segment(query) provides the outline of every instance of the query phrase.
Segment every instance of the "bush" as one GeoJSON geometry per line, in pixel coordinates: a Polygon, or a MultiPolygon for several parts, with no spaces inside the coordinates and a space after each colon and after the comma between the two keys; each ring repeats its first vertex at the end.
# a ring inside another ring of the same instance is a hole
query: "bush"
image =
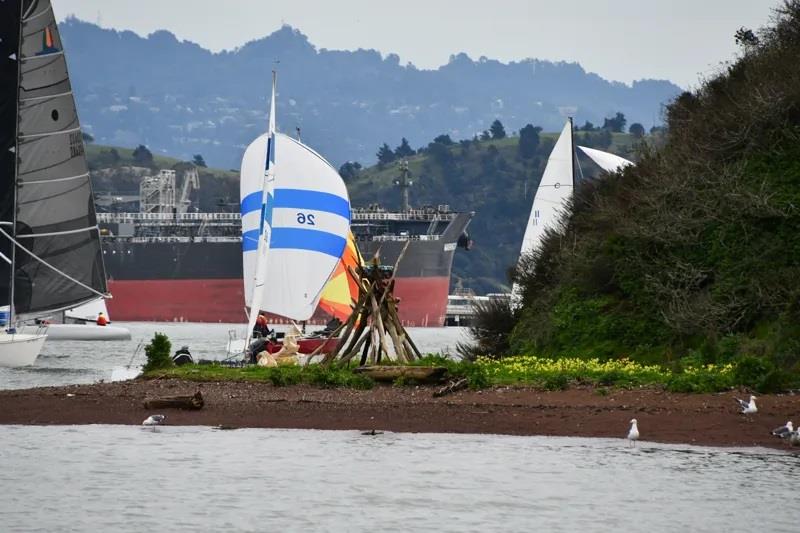
{"type": "Polygon", "coordinates": [[[751,356],[743,356],[736,362],[734,372],[734,379],[736,384],[756,389],[761,385],[767,375],[774,370],[774,366],[768,359],[751,356]]]}
{"type": "Polygon", "coordinates": [[[147,362],[142,370],[145,372],[172,367],[174,364],[171,357],[171,343],[166,335],[161,333],[156,333],[150,343],[145,348],[145,353],[147,358],[147,362]]]}

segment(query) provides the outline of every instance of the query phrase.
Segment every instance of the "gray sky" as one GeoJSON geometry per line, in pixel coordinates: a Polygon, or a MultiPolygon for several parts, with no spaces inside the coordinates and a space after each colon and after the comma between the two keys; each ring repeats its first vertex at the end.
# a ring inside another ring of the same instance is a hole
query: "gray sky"
{"type": "Polygon", "coordinates": [[[144,36],[160,28],[215,51],[232,49],[254,39],[270,34],[284,22],[302,30],[318,48],[339,49],[374,48],[385,54],[398,53],[402,63],[411,62],[420,68],[435,68],[447,62],[450,55],[462,51],[474,58],[483,56],[504,61],[532,58],[575,61],[606,78],[627,82],[643,78],[667,78],[685,87],[695,86],[698,76],[712,72],[722,61],[733,58],[736,52],[733,34],[741,26],[756,28],[767,23],[778,0],[351,0],[183,0],[52,0],[59,21],[70,14],[108,28],[129,29],[144,36]]]}

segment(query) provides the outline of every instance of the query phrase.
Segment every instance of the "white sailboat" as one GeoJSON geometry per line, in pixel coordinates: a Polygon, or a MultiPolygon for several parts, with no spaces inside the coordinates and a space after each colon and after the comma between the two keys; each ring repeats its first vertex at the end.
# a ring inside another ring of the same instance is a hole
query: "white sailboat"
{"type": "Polygon", "coordinates": [[[341,258],[346,245],[350,222],[350,204],[346,186],[336,170],[320,155],[299,141],[276,131],[276,76],[274,72],[268,131],[253,141],[246,150],[242,160],[240,189],[241,199],[243,261],[245,305],[250,308],[248,330],[248,346],[259,310],[303,322],[310,318],[318,305],[322,291],[341,258]]]}
{"type": "MultiPolygon", "coordinates": [[[[533,204],[525,231],[520,252],[520,258],[531,254],[540,247],[547,231],[560,231],[564,222],[564,216],[567,205],[575,190],[577,161],[575,151],[572,120],[570,117],[566,123],[550,155],[538,187],[534,196],[533,204]]],[[[605,171],[610,173],[618,171],[634,163],[617,155],[591,148],[579,146],[582,151],[605,171]]],[[[514,282],[511,295],[511,307],[518,307],[521,303],[520,287],[514,282]]]]}
{"type": "MultiPolygon", "coordinates": [[[[63,311],[60,315],[60,322],[54,322],[47,320],[47,337],[49,341],[70,341],[74,340],[87,341],[100,341],[131,340],[131,334],[129,329],[121,326],[112,324],[112,318],[109,314],[104,298],[99,298],[74,308],[63,311]],[[104,325],[98,325],[97,320],[101,314],[106,317],[108,324],[104,325]]],[[[27,325],[17,329],[23,333],[34,333],[46,317],[41,317],[36,321],[40,324],[27,325]]]]}
{"type": "Polygon", "coordinates": [[[63,49],[50,1],[9,0],[0,3],[0,18],[11,32],[0,40],[0,56],[5,63],[4,72],[10,75],[0,87],[0,174],[3,178],[0,193],[0,297],[10,305],[7,329],[0,334],[0,366],[33,365],[46,338],[46,332],[18,333],[15,326],[21,316],[33,317],[71,308],[106,295],[106,282],[89,174],[84,154],[82,134],[74,102],[63,49]]]}

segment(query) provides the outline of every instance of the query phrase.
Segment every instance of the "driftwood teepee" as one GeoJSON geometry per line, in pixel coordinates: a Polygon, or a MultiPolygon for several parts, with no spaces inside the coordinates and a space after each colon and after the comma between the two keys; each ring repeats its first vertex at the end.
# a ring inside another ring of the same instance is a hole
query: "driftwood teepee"
{"type": "Polygon", "coordinates": [[[335,361],[347,363],[358,357],[360,365],[372,365],[391,360],[399,362],[409,362],[422,357],[419,351],[401,323],[398,314],[398,301],[393,295],[396,268],[405,253],[407,242],[394,267],[381,265],[377,254],[369,263],[350,269],[350,273],[359,283],[359,297],[351,316],[333,335],[341,334],[336,348],[325,356],[322,364],[329,364],[335,361]]]}

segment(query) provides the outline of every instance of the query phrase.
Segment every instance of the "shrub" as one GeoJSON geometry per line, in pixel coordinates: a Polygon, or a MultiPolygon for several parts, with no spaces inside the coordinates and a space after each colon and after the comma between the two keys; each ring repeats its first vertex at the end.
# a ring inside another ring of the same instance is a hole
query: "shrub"
{"type": "Polygon", "coordinates": [[[756,389],[760,386],[767,375],[774,370],[774,366],[768,359],[751,356],[742,356],[736,363],[734,370],[734,379],[737,384],[756,389]]]}
{"type": "Polygon", "coordinates": [[[174,366],[171,356],[171,343],[166,335],[161,333],[156,333],[150,343],[145,348],[145,353],[147,358],[147,362],[143,368],[144,372],[166,368],[174,366]]]}

